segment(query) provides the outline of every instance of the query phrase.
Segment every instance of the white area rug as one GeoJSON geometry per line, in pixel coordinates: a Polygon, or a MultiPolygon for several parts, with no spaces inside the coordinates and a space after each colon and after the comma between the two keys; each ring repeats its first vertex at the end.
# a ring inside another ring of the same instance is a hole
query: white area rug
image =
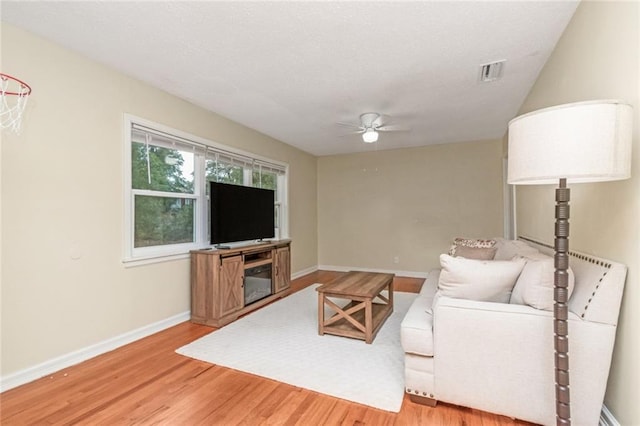
{"type": "Polygon", "coordinates": [[[394,311],[379,331],[374,341],[370,345],[361,340],[329,335],[319,336],[317,324],[317,297],[316,286],[310,286],[248,315],[177,350],[178,354],[257,375],[336,397],[393,412],[400,412],[404,393],[404,369],[403,352],[400,342],[400,323],[417,294],[394,292],[394,311]]]}

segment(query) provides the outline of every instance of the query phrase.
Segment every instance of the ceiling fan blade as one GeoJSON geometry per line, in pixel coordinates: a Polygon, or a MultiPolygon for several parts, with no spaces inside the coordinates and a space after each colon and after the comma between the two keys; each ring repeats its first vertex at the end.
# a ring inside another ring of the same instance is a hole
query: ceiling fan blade
{"type": "Polygon", "coordinates": [[[349,128],[363,130],[363,129],[360,125],[351,123],[337,122],[336,123],[336,124],[343,127],[347,127],[349,128]]]}
{"type": "Polygon", "coordinates": [[[357,134],[361,134],[364,133],[364,130],[356,130],[358,131],[354,131],[347,133],[339,135],[339,137],[344,137],[353,135],[357,134]]]}
{"type": "Polygon", "coordinates": [[[379,131],[405,131],[411,131],[411,129],[395,125],[382,125],[384,126],[377,127],[376,130],[379,131]]]}

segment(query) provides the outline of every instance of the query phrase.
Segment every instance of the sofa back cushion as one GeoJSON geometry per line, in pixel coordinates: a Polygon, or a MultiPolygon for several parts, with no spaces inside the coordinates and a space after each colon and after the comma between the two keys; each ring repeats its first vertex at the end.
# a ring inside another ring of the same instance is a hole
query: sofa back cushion
{"type": "MultiPolygon", "coordinates": [[[[627,270],[625,265],[606,259],[571,250],[569,254],[569,265],[575,275],[575,288],[569,300],[569,310],[579,316],[584,320],[616,325],[618,318],[627,270]]],[[[552,246],[526,239],[526,243],[537,249],[541,252],[552,256],[554,251],[552,246]]]]}
{"type": "Polygon", "coordinates": [[[495,247],[497,250],[494,257],[495,260],[511,260],[513,257],[518,256],[528,257],[537,253],[539,253],[539,250],[522,241],[516,240],[510,240],[502,238],[493,238],[496,242],[495,247]]]}
{"type": "MultiPolygon", "coordinates": [[[[552,310],[554,302],[554,274],[555,272],[554,259],[541,253],[538,253],[526,259],[526,263],[520,275],[517,280],[511,295],[510,303],[528,305],[537,309],[552,310]]],[[[568,295],[570,298],[574,288],[575,277],[572,270],[569,267],[568,276],[568,295]]]]}
{"type": "Polygon", "coordinates": [[[460,257],[453,257],[442,253],[440,260],[442,270],[438,282],[438,292],[443,296],[481,301],[508,303],[510,299],[512,290],[526,262],[523,258],[518,258],[507,261],[485,260],[468,259],[460,257]]]}

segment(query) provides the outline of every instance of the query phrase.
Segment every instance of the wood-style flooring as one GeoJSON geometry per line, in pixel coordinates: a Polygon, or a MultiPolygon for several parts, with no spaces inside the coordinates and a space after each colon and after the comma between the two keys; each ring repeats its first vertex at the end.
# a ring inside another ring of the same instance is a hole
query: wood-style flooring
{"type": "MultiPolygon", "coordinates": [[[[195,360],[176,354],[175,349],[211,332],[212,328],[186,322],[38,380],[0,394],[0,425],[291,425],[527,425],[527,423],[488,413],[441,403],[433,408],[413,403],[405,396],[400,413],[391,413],[245,373],[195,360]]],[[[313,283],[325,283],[340,273],[319,271],[293,281],[292,288],[296,291],[313,283]]],[[[418,292],[423,279],[395,278],[395,290],[418,292]]]]}

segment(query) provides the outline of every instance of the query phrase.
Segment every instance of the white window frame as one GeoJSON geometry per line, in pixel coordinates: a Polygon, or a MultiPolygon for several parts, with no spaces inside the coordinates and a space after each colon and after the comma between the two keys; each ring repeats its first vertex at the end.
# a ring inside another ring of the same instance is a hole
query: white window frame
{"type": "MultiPolygon", "coordinates": [[[[190,250],[211,247],[208,235],[207,211],[209,204],[206,194],[205,161],[207,150],[218,151],[271,164],[283,171],[278,177],[277,201],[274,207],[279,209],[279,226],[275,230],[275,239],[289,238],[288,213],[288,182],[289,168],[288,164],[230,147],[129,114],[124,114],[124,162],[123,178],[124,188],[124,212],[123,263],[127,266],[131,266],[187,258],[190,250]],[[190,194],[132,189],[131,129],[135,124],[166,135],[194,147],[194,191],[190,194]],[[173,198],[187,198],[195,200],[196,206],[194,214],[194,242],[147,247],[134,248],[134,199],[135,195],[167,196],[173,198]]],[[[251,171],[245,168],[243,173],[250,178],[243,184],[251,186],[251,171]]]]}

